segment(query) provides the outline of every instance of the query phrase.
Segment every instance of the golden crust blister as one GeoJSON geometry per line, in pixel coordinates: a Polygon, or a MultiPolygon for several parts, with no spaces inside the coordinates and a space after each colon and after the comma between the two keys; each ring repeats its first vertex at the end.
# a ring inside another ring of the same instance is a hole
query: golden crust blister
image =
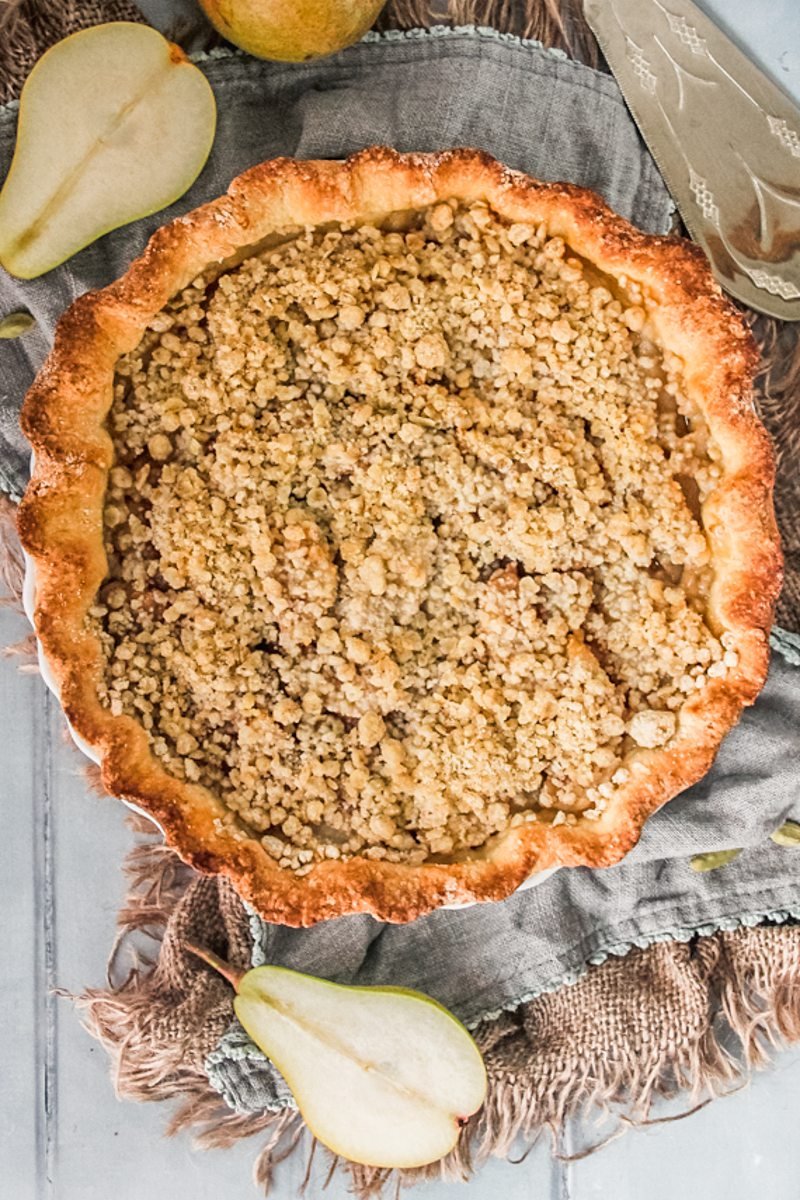
{"type": "Polygon", "coordinates": [[[780,582],[780,552],[771,502],[774,470],[771,446],[752,408],[752,378],[758,355],[745,323],[715,285],[701,251],[685,241],[645,236],[616,216],[593,194],[568,184],[539,184],[476,151],[460,150],[434,155],[401,155],[379,146],[339,163],[277,160],[259,165],[233,181],[226,195],[159,230],[122,278],[102,291],[80,298],[60,321],[52,352],[25,401],[22,425],[37,454],[34,475],[19,512],[20,534],[36,565],[35,627],[71,724],[99,756],[105,787],[152,814],[180,855],[200,871],[223,873],[266,919],[297,926],[352,912],[369,912],[389,921],[407,921],[444,904],[504,898],[533,872],[569,865],[605,866],[616,862],[634,845],[649,814],[708,770],[722,738],[757,695],[767,674],[769,625],[780,582]],[[171,776],[151,751],[145,729],[130,715],[113,716],[101,701],[104,661],[101,644],[86,618],[106,574],[102,509],[114,446],[104,423],[112,403],[115,363],[135,347],[155,314],[212,264],[237,258],[269,236],[332,223],[353,227],[448,200],[485,201],[505,222],[541,225],[606,275],[635,284],[648,298],[648,312],[663,348],[682,362],[684,385],[721,454],[722,476],[702,507],[714,572],[706,620],[725,640],[732,664],[680,707],[677,733],[665,748],[638,749],[625,760],[629,776],[592,822],[519,824],[455,862],[402,863],[360,858],[315,863],[301,876],[279,866],[256,838],[230,823],[224,803],[206,787],[171,776]]]}

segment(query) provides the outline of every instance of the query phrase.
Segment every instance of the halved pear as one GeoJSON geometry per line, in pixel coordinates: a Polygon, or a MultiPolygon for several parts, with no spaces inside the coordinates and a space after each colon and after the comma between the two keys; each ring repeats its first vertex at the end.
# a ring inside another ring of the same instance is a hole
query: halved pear
{"type": "Polygon", "coordinates": [[[13,275],[31,279],[53,268],[108,231],[163,208],[180,197],[197,177],[210,152],[215,133],[216,109],[213,93],[203,73],[153,28],[129,22],[112,22],[84,30],[62,40],[44,54],[28,77],[21,95],[15,154],[0,196],[0,263],[13,275]]]}
{"type": "Polygon", "coordinates": [[[456,1145],[462,1125],[484,1102],[488,1082],[481,1054],[467,1030],[447,1009],[420,992],[394,987],[355,987],[336,984],[278,966],[263,966],[239,974],[212,954],[189,947],[231,980],[237,991],[233,1007],[245,1031],[279,1069],[293,1093],[302,1116],[319,1141],[353,1162],[385,1168],[421,1166],[443,1157],[456,1145]]]}

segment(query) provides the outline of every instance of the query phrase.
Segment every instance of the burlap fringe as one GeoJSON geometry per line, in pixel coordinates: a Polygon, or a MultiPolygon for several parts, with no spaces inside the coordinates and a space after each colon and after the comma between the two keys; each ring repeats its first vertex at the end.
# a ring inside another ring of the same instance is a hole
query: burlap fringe
{"type": "Polygon", "coordinates": [[[772,963],[769,971],[763,971],[754,979],[741,963],[729,958],[721,981],[720,1006],[728,1027],[741,1045],[744,1059],[748,1066],[758,1070],[769,1064],[772,1052],[787,1044],[800,1041],[800,965],[795,960],[772,963]]]}
{"type": "Polygon", "coordinates": [[[17,537],[15,519],[16,506],[6,494],[0,492],[0,589],[2,593],[1,603],[15,605],[21,602],[24,573],[22,551],[17,537]]]}
{"type": "Polygon", "coordinates": [[[580,0],[438,0],[392,0],[382,12],[377,28],[411,29],[438,24],[458,26],[472,25],[493,28],[542,42],[546,46],[561,49],[571,56],[597,68],[601,60],[598,46],[584,18],[580,0]]]}
{"type": "Polygon", "coordinates": [[[777,461],[777,475],[775,495],[776,516],[782,539],[785,563],[785,583],[776,610],[776,623],[790,629],[800,628],[800,469],[800,339],[796,326],[743,308],[761,353],[757,379],[757,409],[773,440],[777,461]]]}
{"type": "MultiPolygon", "coordinates": [[[[0,491],[0,606],[10,608],[23,615],[22,597],[24,574],[24,565],[21,548],[17,534],[15,518],[15,505],[8,496],[0,491]]],[[[27,672],[36,670],[36,646],[33,631],[28,631],[18,643],[1,647],[0,652],[3,656],[17,656],[20,660],[20,670],[27,672]]]]}
{"type": "MultiPolygon", "coordinates": [[[[137,1099],[159,1099],[191,1096],[205,1079],[198,1067],[186,1066],[184,1048],[180,1043],[166,1041],[160,1056],[153,1056],[151,1044],[142,1038],[141,1030],[152,1001],[151,983],[164,928],[186,889],[189,872],[170,849],[151,838],[133,849],[124,867],[130,881],[129,894],[118,915],[118,932],[109,955],[106,989],[91,989],[79,997],[71,996],[83,1011],[86,1028],[108,1050],[113,1066],[113,1077],[118,1094],[137,1099]],[[130,960],[126,970],[121,966],[124,952],[130,960]]],[[[146,828],[152,836],[152,825],[148,822],[146,828]]],[[[97,780],[89,780],[103,791],[97,780]]]]}

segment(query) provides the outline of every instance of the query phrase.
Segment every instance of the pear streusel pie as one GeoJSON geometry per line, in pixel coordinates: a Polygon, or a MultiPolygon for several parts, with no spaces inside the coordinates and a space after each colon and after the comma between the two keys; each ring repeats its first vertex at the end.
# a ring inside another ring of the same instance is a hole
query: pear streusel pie
{"type": "Polygon", "coordinates": [[[532,872],[558,865],[611,865],[633,845],[648,814],[705,773],[723,736],[763,685],[780,558],[771,504],[773,454],[750,400],[755,349],[743,320],[721,295],[695,246],[640,234],[584,189],[537,183],[475,151],[403,156],[377,147],[341,163],[269,161],[235,180],[226,196],[161,229],[119,282],[77,301],[60,322],[53,352],[25,402],[24,425],[36,452],[35,474],[19,514],[24,544],[36,561],[36,628],[71,724],[101,758],[105,786],[151,813],[182,856],[200,870],[225,873],[266,918],[298,925],[357,910],[401,922],[449,902],[504,898],[532,872]]]}

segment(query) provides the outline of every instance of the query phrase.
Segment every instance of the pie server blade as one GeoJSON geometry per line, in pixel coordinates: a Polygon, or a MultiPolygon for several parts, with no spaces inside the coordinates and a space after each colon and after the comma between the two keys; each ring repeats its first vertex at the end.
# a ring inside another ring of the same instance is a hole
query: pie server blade
{"type": "Polygon", "coordinates": [[[721,287],[753,308],[784,320],[800,321],[800,110],[689,0],[584,0],[584,12],[691,236],[705,249],[721,287]]]}

